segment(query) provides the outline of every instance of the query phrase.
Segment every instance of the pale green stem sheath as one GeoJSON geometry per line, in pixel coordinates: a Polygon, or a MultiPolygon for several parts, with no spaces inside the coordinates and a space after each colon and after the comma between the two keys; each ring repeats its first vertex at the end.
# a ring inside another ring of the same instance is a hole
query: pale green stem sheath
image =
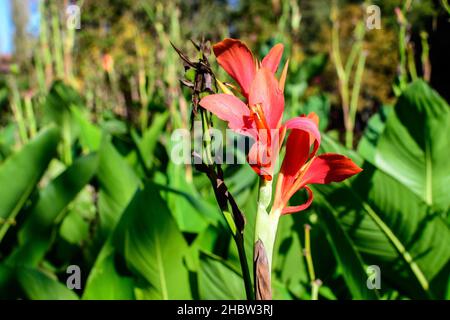
{"type": "MultiPolygon", "coordinates": [[[[273,249],[275,241],[278,223],[280,215],[280,211],[275,211],[268,214],[267,209],[271,201],[272,195],[272,181],[268,181],[261,177],[260,182],[258,200],[258,205],[256,218],[254,243],[257,243],[258,240],[262,241],[268,261],[268,275],[270,281],[271,277],[271,269],[272,265],[273,249]]],[[[256,278],[255,280],[255,286],[257,283],[256,278]]]]}

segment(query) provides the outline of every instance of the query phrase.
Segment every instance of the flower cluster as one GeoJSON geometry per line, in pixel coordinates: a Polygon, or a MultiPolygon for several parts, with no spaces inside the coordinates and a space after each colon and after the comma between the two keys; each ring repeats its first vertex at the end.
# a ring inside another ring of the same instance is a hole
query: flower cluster
{"type": "Polygon", "coordinates": [[[330,153],[316,155],[320,145],[321,137],[318,128],[318,117],[313,112],[307,116],[299,116],[282,123],[284,108],[284,88],[288,67],[288,62],[284,67],[278,80],[276,74],[283,52],[283,44],[276,44],[262,61],[255,59],[252,53],[244,43],[235,39],[226,39],[212,46],[219,65],[236,81],[238,87],[233,87],[237,95],[228,89],[225,93],[208,95],[199,102],[201,106],[228,123],[229,128],[241,134],[249,136],[255,141],[249,152],[247,160],[257,174],[268,181],[273,179],[275,165],[287,131],[289,130],[286,146],[286,151],[278,177],[274,202],[271,210],[283,214],[297,212],[305,209],[311,204],[313,197],[309,184],[322,184],[341,181],[358,173],[362,170],[348,158],[342,155],[330,153]],[[308,200],[303,205],[288,207],[289,200],[298,190],[305,188],[308,193],[308,200]]]}

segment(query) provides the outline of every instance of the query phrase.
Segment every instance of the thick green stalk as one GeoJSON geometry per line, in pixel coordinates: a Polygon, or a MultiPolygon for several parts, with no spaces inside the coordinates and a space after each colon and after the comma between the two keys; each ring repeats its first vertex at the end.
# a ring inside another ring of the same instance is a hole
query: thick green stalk
{"type": "Polygon", "coordinates": [[[25,108],[25,112],[27,120],[29,133],[31,138],[35,136],[37,132],[37,128],[36,121],[33,109],[32,101],[31,100],[31,96],[27,95],[26,94],[24,100],[25,108]]]}
{"type": "Polygon", "coordinates": [[[24,144],[28,141],[28,137],[26,127],[26,125],[23,113],[23,109],[21,101],[20,93],[18,88],[16,80],[13,75],[8,77],[8,82],[12,95],[12,100],[10,104],[13,114],[15,120],[18,128],[20,139],[22,144],[24,144]]]}
{"type": "Polygon", "coordinates": [[[415,62],[414,51],[412,46],[409,42],[407,49],[407,53],[408,67],[409,73],[411,77],[412,81],[414,81],[418,79],[416,67],[415,62]]]}
{"type": "Polygon", "coordinates": [[[271,266],[273,248],[278,222],[279,214],[268,214],[267,209],[270,203],[272,194],[272,182],[261,178],[260,183],[259,189],[255,230],[255,243],[259,240],[261,240],[265,248],[269,263],[271,266]]]}
{"type": "Polygon", "coordinates": [[[271,276],[273,252],[280,213],[279,211],[275,211],[268,214],[267,210],[271,201],[272,193],[272,181],[268,181],[261,177],[260,182],[258,198],[254,241],[255,245],[255,250],[254,255],[256,252],[256,245],[261,240],[267,260],[267,268],[258,266],[259,261],[256,261],[254,256],[254,264],[255,262],[254,270],[267,270],[267,274],[261,274],[257,271],[255,274],[255,293],[258,292],[259,283],[264,282],[271,284],[271,276]],[[267,279],[258,279],[259,276],[266,278],[267,279]]]}
{"type": "Polygon", "coordinates": [[[423,76],[424,80],[428,82],[430,81],[431,73],[431,66],[429,58],[429,52],[428,35],[426,31],[422,31],[420,34],[421,38],[421,44],[422,48],[421,59],[422,64],[423,76]]]}
{"type": "Polygon", "coordinates": [[[50,5],[52,14],[51,20],[52,30],[53,53],[55,60],[56,71],[59,78],[64,78],[64,68],[63,49],[59,15],[57,4],[52,2],[50,5]]]}
{"type": "Polygon", "coordinates": [[[403,90],[406,86],[408,81],[407,78],[407,67],[406,42],[407,24],[404,20],[405,9],[404,7],[401,13],[402,15],[400,21],[399,20],[400,26],[398,43],[399,47],[399,56],[400,60],[399,71],[399,77],[400,89],[403,90]]]}
{"type": "Polygon", "coordinates": [[[48,33],[47,18],[47,14],[45,9],[45,5],[44,1],[39,1],[40,18],[40,30],[39,34],[40,50],[39,54],[42,56],[42,60],[45,66],[46,86],[52,81],[53,75],[53,70],[51,53],[49,44],[48,33]]]}

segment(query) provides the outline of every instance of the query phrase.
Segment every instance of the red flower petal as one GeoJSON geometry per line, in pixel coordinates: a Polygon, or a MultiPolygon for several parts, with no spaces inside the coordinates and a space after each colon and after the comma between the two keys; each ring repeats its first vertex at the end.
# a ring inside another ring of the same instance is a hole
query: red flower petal
{"type": "Polygon", "coordinates": [[[330,153],[325,153],[315,158],[310,166],[303,179],[303,184],[327,184],[331,182],[340,182],[362,171],[362,169],[355,164],[351,159],[342,155],[330,153]]]}
{"type": "Polygon", "coordinates": [[[261,67],[257,72],[250,88],[249,103],[251,105],[261,104],[263,108],[265,118],[268,124],[269,128],[274,129],[279,127],[284,109],[284,97],[282,92],[279,87],[277,80],[271,71],[265,67],[261,67]]]}
{"type": "Polygon", "coordinates": [[[252,137],[256,137],[256,131],[253,127],[253,123],[250,119],[250,112],[247,106],[240,100],[234,96],[226,94],[212,94],[214,95],[209,95],[201,99],[200,104],[202,107],[214,114],[221,119],[228,122],[229,128],[243,134],[251,135],[252,137]]]}
{"type": "Polygon", "coordinates": [[[310,144],[314,143],[314,148],[312,154],[311,152],[311,157],[315,155],[320,144],[321,138],[317,123],[318,123],[318,118],[315,114],[311,114],[306,117],[297,117],[289,120],[285,123],[286,129],[297,129],[305,131],[309,133],[310,137],[310,144]]]}
{"type": "Polygon", "coordinates": [[[217,58],[218,62],[222,67],[240,86],[245,97],[247,98],[249,93],[251,84],[254,78],[256,71],[256,65],[252,54],[248,47],[241,41],[234,39],[227,38],[213,46],[213,50],[217,58]]]}
{"type": "Polygon", "coordinates": [[[282,166],[281,171],[285,177],[291,176],[295,178],[298,174],[299,171],[309,158],[310,150],[309,135],[310,134],[306,131],[295,129],[290,132],[286,144],[286,152],[282,166]]]}
{"type": "Polygon", "coordinates": [[[272,177],[278,157],[280,148],[281,148],[280,143],[284,136],[284,128],[277,130],[258,130],[258,138],[256,142],[252,145],[248,154],[247,159],[252,168],[258,175],[263,176],[267,180],[272,180],[272,177]],[[270,133],[270,140],[266,138],[270,133]],[[268,141],[272,141],[269,145],[268,141]]]}
{"type": "Polygon", "coordinates": [[[278,44],[273,47],[272,48],[262,61],[262,66],[267,68],[268,69],[274,74],[275,74],[278,68],[283,53],[284,47],[282,44],[278,44]]]}

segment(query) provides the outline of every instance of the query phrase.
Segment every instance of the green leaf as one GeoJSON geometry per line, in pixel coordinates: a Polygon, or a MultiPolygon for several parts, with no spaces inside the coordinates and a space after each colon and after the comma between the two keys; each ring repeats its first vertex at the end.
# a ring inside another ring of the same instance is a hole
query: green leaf
{"type": "Polygon", "coordinates": [[[325,198],[317,198],[316,202],[319,203],[317,212],[318,212],[322,223],[321,225],[325,227],[327,237],[333,251],[335,258],[343,269],[343,276],[353,299],[366,299],[374,300],[378,299],[377,291],[368,289],[366,282],[368,277],[367,273],[365,271],[362,259],[345,231],[341,226],[337,219],[337,214],[325,198]]]}
{"type": "MultiPolygon", "coordinates": [[[[211,254],[222,257],[227,257],[230,246],[231,236],[228,227],[220,225],[217,227],[210,225],[198,235],[190,246],[190,253],[189,268],[194,271],[198,271],[199,265],[200,252],[211,254]]],[[[231,245],[235,246],[234,241],[231,245]]]]}
{"type": "Polygon", "coordinates": [[[414,192],[428,204],[442,211],[447,211],[450,206],[450,195],[447,190],[450,183],[450,167],[448,163],[448,152],[450,148],[450,107],[441,97],[424,82],[420,80],[409,85],[399,98],[392,113],[387,120],[386,127],[379,139],[376,150],[374,165],[388,174],[414,192]]]}
{"type": "MultiPolygon", "coordinates": [[[[246,220],[246,224],[244,230],[244,246],[247,257],[247,262],[250,269],[253,265],[253,260],[255,237],[256,216],[257,210],[257,200],[259,189],[258,183],[256,183],[252,190],[252,192],[246,204],[241,207],[245,216],[246,220]]],[[[253,283],[254,279],[254,273],[250,271],[250,276],[253,283]]]]}
{"type": "MultiPolygon", "coordinates": [[[[313,188],[319,191],[333,209],[333,214],[338,217],[344,229],[350,237],[359,251],[370,261],[380,266],[382,273],[382,277],[386,278],[398,288],[414,298],[422,298],[436,296],[442,296],[442,289],[438,286],[434,285],[430,287],[431,282],[441,271],[445,270],[450,260],[450,248],[447,244],[450,240],[450,232],[446,223],[439,215],[433,213],[429,206],[401,183],[366,162],[363,171],[354,179],[337,184],[325,185],[317,185],[313,188]]],[[[354,153],[348,152],[341,146],[333,142],[324,136],[322,147],[328,152],[336,152],[346,154],[352,158],[357,164],[362,160],[354,153]]]]}
{"type": "Polygon", "coordinates": [[[364,158],[372,163],[375,161],[376,147],[379,139],[385,127],[388,115],[393,111],[393,106],[382,106],[378,112],[370,118],[370,119],[358,145],[358,153],[364,157],[364,158]]]}
{"type": "Polygon", "coordinates": [[[89,121],[88,116],[82,112],[79,108],[72,106],[71,108],[71,112],[74,118],[77,122],[80,129],[79,137],[80,139],[80,143],[83,148],[85,152],[90,152],[98,150],[101,144],[101,140],[102,136],[101,129],[96,126],[89,121]]]}
{"type": "Polygon", "coordinates": [[[0,242],[18,213],[42,176],[51,160],[55,154],[59,139],[59,131],[54,126],[41,131],[38,135],[18,152],[6,160],[0,167],[0,184],[3,188],[0,188],[0,242]]]}
{"type": "Polygon", "coordinates": [[[57,218],[61,219],[63,214],[67,207],[84,187],[92,178],[97,170],[98,157],[95,153],[78,159],[73,164],[43,189],[40,193],[39,198],[29,214],[27,219],[19,231],[18,236],[20,245],[11,255],[8,259],[8,263],[15,264],[17,263],[31,265],[37,265],[43,258],[50,246],[53,235],[53,230],[57,222],[57,218]]]}
{"type": "Polygon", "coordinates": [[[63,220],[59,229],[59,236],[70,244],[78,247],[77,250],[82,246],[83,242],[89,241],[91,224],[96,220],[96,210],[97,210],[94,198],[96,190],[90,185],[86,185],[80,192],[68,208],[68,212],[63,220]]]}
{"type": "Polygon", "coordinates": [[[112,243],[112,236],[105,243],[102,249],[97,257],[96,261],[89,274],[84,292],[82,298],[88,300],[131,300],[135,299],[134,288],[134,279],[128,274],[124,274],[123,269],[122,272],[118,261],[118,255],[116,250],[112,243]]]}
{"type": "Polygon", "coordinates": [[[300,109],[299,114],[303,113],[304,114],[308,114],[312,112],[316,113],[320,117],[319,128],[321,130],[325,130],[328,126],[328,119],[330,111],[330,101],[327,95],[323,93],[321,93],[308,97],[308,98],[300,109]]]}
{"type": "Polygon", "coordinates": [[[26,298],[33,300],[78,300],[78,297],[72,290],[68,289],[66,285],[59,282],[56,277],[53,278],[46,274],[36,269],[21,267],[16,270],[15,273],[20,286],[24,292],[26,298]]]}
{"type": "Polygon", "coordinates": [[[105,240],[114,229],[122,214],[132,198],[140,182],[135,173],[132,169],[111,143],[108,138],[104,137],[102,144],[99,150],[99,165],[97,175],[100,187],[98,204],[99,208],[100,223],[99,238],[105,240]]]}
{"type": "Polygon", "coordinates": [[[138,279],[142,297],[148,299],[188,299],[192,298],[190,287],[189,276],[184,257],[188,252],[188,247],[167,206],[160,195],[160,189],[152,183],[148,183],[143,190],[138,191],[130,204],[125,211],[114,235],[114,245],[125,261],[128,268],[138,279]]]}
{"type": "Polygon", "coordinates": [[[219,257],[205,254],[201,254],[200,259],[200,269],[198,275],[200,298],[208,300],[244,300],[246,299],[243,279],[237,270],[235,270],[222,259],[219,257]]]}
{"type": "Polygon", "coordinates": [[[303,251],[300,242],[298,230],[299,226],[295,224],[292,215],[288,215],[280,217],[274,249],[272,272],[274,279],[278,279],[287,289],[299,297],[304,293],[305,286],[309,281],[305,262],[303,256],[303,251]]]}
{"type": "Polygon", "coordinates": [[[169,183],[169,188],[166,195],[167,203],[181,231],[195,233],[199,233],[205,229],[209,223],[217,226],[220,221],[224,223],[220,212],[216,204],[212,204],[204,200],[200,195],[192,182],[188,182],[186,178],[186,173],[183,165],[179,165],[169,162],[167,172],[169,183]]]}
{"type": "Polygon", "coordinates": [[[167,111],[164,113],[155,115],[151,125],[144,133],[141,139],[134,130],[132,134],[133,139],[138,147],[138,150],[147,168],[151,167],[154,156],[154,151],[156,147],[158,141],[161,135],[162,130],[164,129],[166,124],[169,117],[169,112],[167,111]]]}

